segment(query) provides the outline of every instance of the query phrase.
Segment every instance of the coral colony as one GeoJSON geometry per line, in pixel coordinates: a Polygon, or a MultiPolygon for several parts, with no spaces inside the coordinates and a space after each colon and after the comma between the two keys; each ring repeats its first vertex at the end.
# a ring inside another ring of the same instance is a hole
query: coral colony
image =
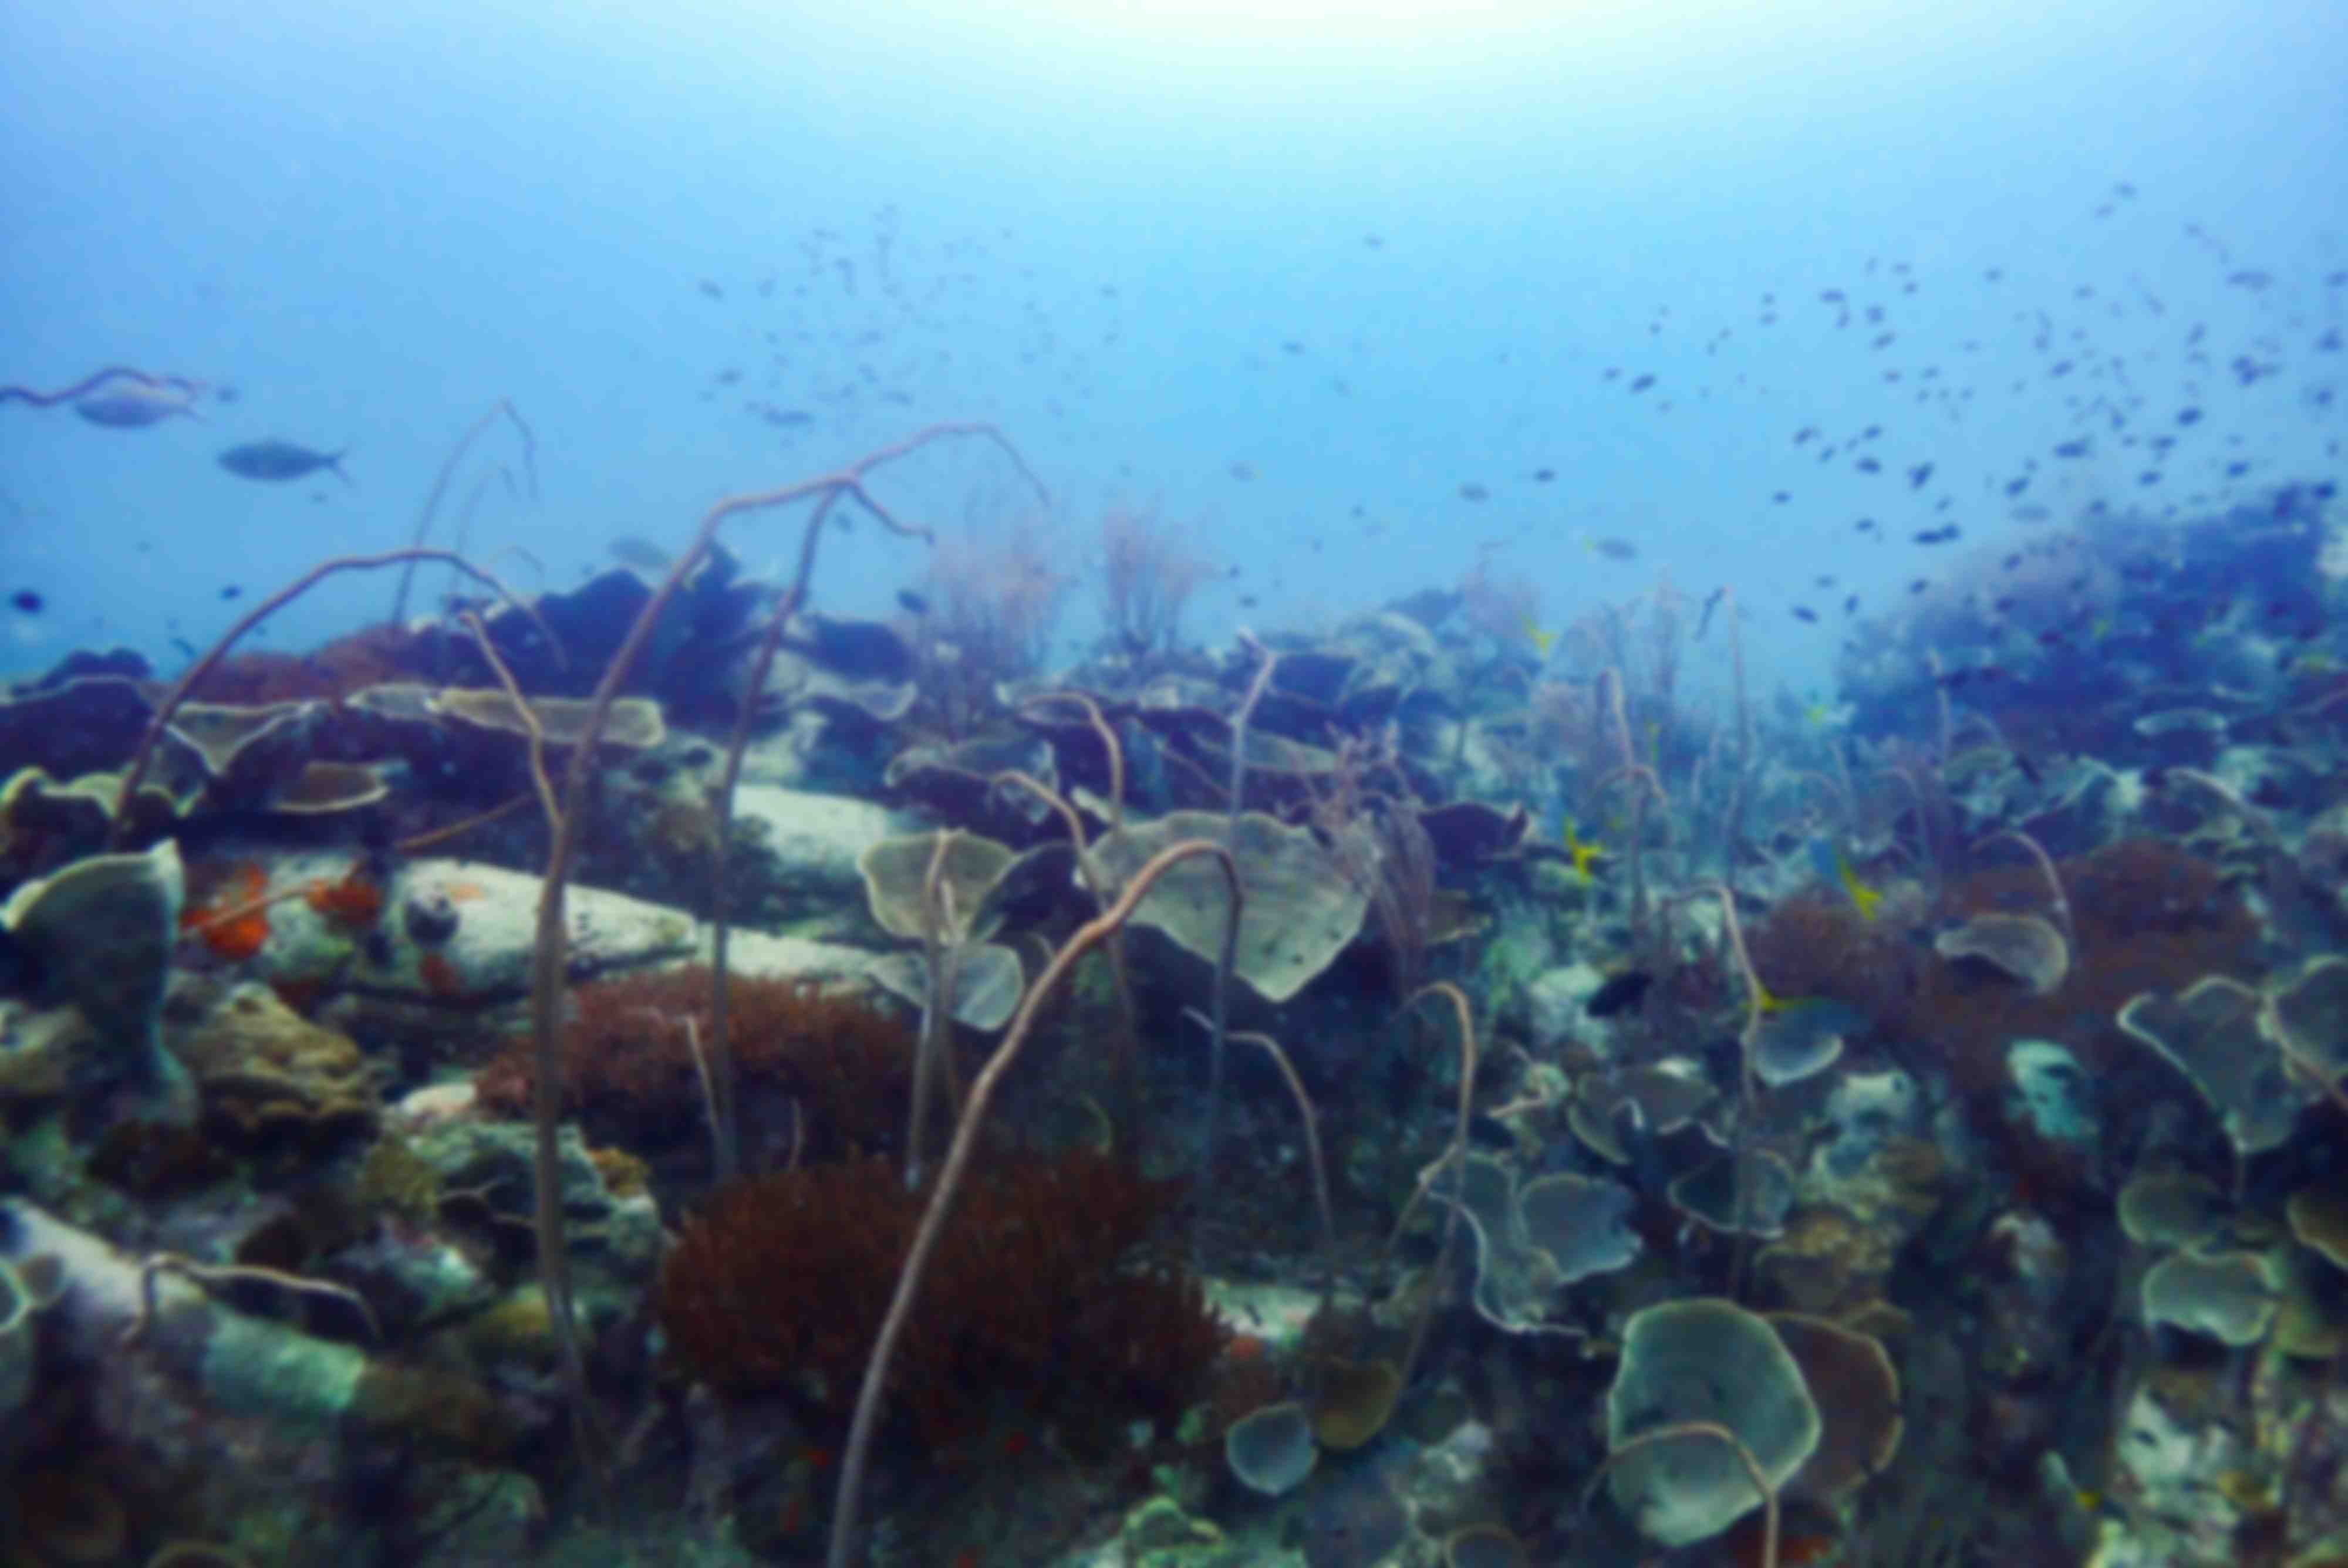
{"type": "MultiPolygon", "coordinates": [[[[127,652],[83,651],[0,696],[0,1518],[25,1563],[738,1562],[920,1564],[2336,1563],[2348,1549],[2348,681],[2313,651],[2251,683],[2228,638],[2165,635],[2223,518],[2080,531],[2043,572],[1969,562],[1988,581],[2093,580],[2099,655],[1960,622],[1976,601],[1925,595],[1851,638],[1834,715],[1748,700],[1736,594],[1652,592],[1554,627],[1528,585],[1487,572],[1303,632],[1194,643],[1183,612],[1216,573],[1171,519],[1128,508],[1104,518],[1089,579],[1041,532],[940,538],[889,497],[901,459],[950,452],[979,486],[1044,488],[993,427],[933,425],[832,473],[718,504],[673,559],[648,546],[572,589],[521,595],[481,556],[428,542],[444,496],[500,439],[535,482],[530,426],[500,402],[442,466],[409,548],[331,560],[254,601],[170,682],[127,652]],[[915,581],[880,621],[816,612],[827,522],[877,522],[915,581]],[[396,571],[394,613],[303,654],[251,650],[247,634],[322,579],[396,571]],[[1050,667],[1057,616],[1090,591],[1104,634],[1072,668],[1050,667]],[[1959,682],[1951,649],[1999,638],[1996,682],[1959,682]],[[416,567],[454,583],[439,610],[408,613],[416,567]]],[[[2325,495],[2278,491],[2253,576],[2339,627],[2343,524],[2325,495]]],[[[129,429],[183,411],[198,384],[116,368],[31,401],[129,429]]],[[[294,448],[245,459],[273,474],[329,460],[294,448]]]]}

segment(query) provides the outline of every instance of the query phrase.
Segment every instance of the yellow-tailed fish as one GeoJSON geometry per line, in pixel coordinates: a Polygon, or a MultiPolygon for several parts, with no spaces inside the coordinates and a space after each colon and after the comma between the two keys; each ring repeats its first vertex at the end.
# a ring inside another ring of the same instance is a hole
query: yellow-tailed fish
{"type": "Polygon", "coordinates": [[[1809,848],[1813,866],[1822,878],[1843,889],[1861,920],[1872,920],[1883,897],[1880,891],[1869,885],[1855,873],[1838,845],[1829,838],[1821,836],[1812,839],[1809,848]]]}
{"type": "Polygon", "coordinates": [[[1591,880],[1591,867],[1593,862],[1609,854],[1599,843],[1581,840],[1571,819],[1560,817],[1560,839],[1570,858],[1572,874],[1581,881],[1591,880]]]}
{"type": "Polygon", "coordinates": [[[1535,647],[1538,656],[1545,661],[1548,657],[1558,635],[1555,630],[1542,629],[1529,617],[1523,617],[1522,621],[1523,630],[1535,647]]]}

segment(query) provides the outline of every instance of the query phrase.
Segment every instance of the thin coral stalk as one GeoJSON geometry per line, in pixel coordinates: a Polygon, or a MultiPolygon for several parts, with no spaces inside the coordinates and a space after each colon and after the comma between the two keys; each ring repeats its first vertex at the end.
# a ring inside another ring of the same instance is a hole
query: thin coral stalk
{"type": "MultiPolygon", "coordinates": [[[[956,423],[932,425],[821,477],[772,489],[727,497],[706,511],[693,538],[642,610],[602,672],[563,780],[560,818],[541,878],[532,958],[530,1014],[535,1059],[534,1158],[539,1266],[578,1437],[588,1439],[592,1416],[572,1307],[565,1220],[561,1200],[558,1129],[561,1108],[559,1039],[567,953],[564,894],[580,823],[596,766],[594,753],[611,709],[664,613],[714,546],[718,528],[736,516],[810,500],[818,502],[801,535],[796,575],[775,612],[787,620],[806,601],[830,497],[852,498],[889,533],[930,540],[930,530],[901,521],[867,489],[865,480],[871,471],[945,437],[977,436],[995,444],[1032,483],[1034,475],[1008,441],[990,424],[956,423]]],[[[724,994],[726,912],[722,901],[714,911],[713,999],[724,994]]],[[[714,1029],[711,1048],[718,1074],[730,1071],[724,1032],[714,1029]]],[[[720,823],[728,819],[731,789],[719,803],[720,823]]]]}
{"type": "Polygon", "coordinates": [[[943,869],[954,834],[952,829],[936,833],[923,883],[922,909],[926,984],[920,1036],[916,1047],[908,1129],[905,1180],[909,1190],[918,1186],[929,1142],[928,1130],[932,1105],[943,1092],[949,1100],[949,1123],[959,1112],[959,1086],[946,1083],[952,1016],[963,936],[957,925],[951,886],[943,881],[943,869]]]}
{"type": "MultiPolygon", "coordinates": [[[[719,1183],[730,1180],[738,1171],[738,1123],[729,1027],[730,877],[733,807],[743,762],[782,635],[794,606],[778,606],[760,641],[730,734],[713,804],[716,823],[711,841],[710,898],[712,926],[712,1082],[716,1094],[719,1128],[715,1174],[719,1183]]],[[[809,528],[819,531],[842,492],[835,489],[822,495],[810,513],[809,528]]]]}
{"type": "Polygon", "coordinates": [[[720,1163],[720,1152],[717,1146],[721,1134],[717,1102],[706,1052],[703,1049],[696,1020],[687,1013],[681,1020],[704,1100],[705,1114],[712,1142],[713,1169],[720,1163]]]}
{"type": "Polygon", "coordinates": [[[1737,756],[1725,823],[1723,877],[1733,884],[1743,835],[1743,824],[1752,771],[1754,739],[1742,643],[1741,621],[1733,588],[1724,585],[1719,591],[1727,614],[1726,629],[1732,661],[1733,693],[1737,739],[1737,756]]]}
{"type": "MultiPolygon", "coordinates": [[[[1230,979],[1236,955],[1238,906],[1235,900],[1210,992],[1210,1033],[1209,1088],[1202,1121],[1200,1168],[1193,1189],[1200,1219],[1194,1239],[1194,1254],[1203,1237],[1208,1196],[1212,1188],[1217,1128],[1228,1027],[1230,979]]],[[[1259,666],[1232,722],[1232,752],[1230,794],[1223,843],[1228,855],[1236,856],[1246,766],[1246,737],[1252,714],[1270,684],[1279,657],[1275,652],[1242,634],[1242,641],[1259,659],[1259,666]]]]}
{"type": "MultiPolygon", "coordinates": [[[[534,500],[538,492],[534,434],[509,398],[502,397],[467,428],[443,461],[422,507],[411,540],[411,548],[420,549],[428,537],[435,516],[455,472],[472,446],[500,415],[510,420],[520,436],[530,495],[534,500]]],[[[388,622],[395,626],[402,623],[417,559],[412,559],[400,577],[388,622]]]]}
{"type": "Polygon", "coordinates": [[[129,380],[152,390],[176,391],[192,398],[209,390],[206,383],[176,375],[157,375],[129,366],[108,365],[57,391],[46,393],[21,384],[0,385],[0,404],[21,402],[40,409],[76,401],[111,380],[129,380]]]}
{"type": "MultiPolygon", "coordinates": [[[[1323,1266],[1321,1296],[1324,1313],[1334,1293],[1337,1270],[1338,1249],[1332,1199],[1322,1143],[1319,1136],[1317,1112],[1303,1082],[1286,1052],[1272,1036],[1256,1031],[1231,1031],[1229,1040],[1254,1044],[1265,1050],[1272,1058],[1298,1108],[1323,1234],[1323,1266]]],[[[1212,1020],[1196,1009],[1185,1007],[1182,1015],[1202,1027],[1210,1029],[1212,1020]]]]}
{"type": "Polygon", "coordinates": [[[1954,727],[1952,709],[1948,682],[1943,678],[1943,664],[1936,650],[1926,650],[1925,660],[1932,680],[1936,701],[1938,758],[1944,765],[1953,754],[1954,727]]]}
{"type": "Polygon", "coordinates": [[[324,885],[321,880],[312,879],[263,894],[182,926],[181,936],[200,936],[214,928],[232,924],[280,904],[305,896],[314,889],[324,885]]]}
{"type": "MultiPolygon", "coordinates": [[[[852,496],[892,531],[934,545],[934,538],[927,529],[903,527],[878,506],[860,486],[861,473],[940,436],[981,434],[1002,448],[1048,509],[1050,496],[1013,446],[991,425],[938,425],[869,456],[799,495],[816,495],[803,535],[798,571],[790,589],[779,599],[756,652],[729,739],[713,805],[716,824],[712,841],[710,880],[713,987],[711,1042],[713,1071],[724,1131],[719,1179],[728,1179],[738,1165],[737,1114],[729,1027],[730,877],[733,808],[743,762],[774,661],[788,623],[807,600],[817,542],[831,512],[843,497],[852,496]]],[[[695,539],[693,561],[679,559],[647,610],[656,614],[712,543],[718,518],[712,516],[695,539]]],[[[743,498],[749,507],[779,504],[794,497],[743,498]]]]}
{"type": "Polygon", "coordinates": [[[1200,856],[1214,857],[1227,883],[1227,932],[1236,934],[1242,909],[1242,891],[1236,863],[1228,848],[1206,839],[1182,840],[1159,853],[1132,876],[1112,907],[1073,934],[1031,986],[1001,1043],[974,1081],[964,1111],[898,1277],[896,1288],[867,1363],[842,1460],[827,1557],[828,1568],[849,1568],[862,1482],[878,1425],[889,1367],[904,1331],[923,1274],[941,1240],[954,1199],[975,1151],[994,1093],[1031,1033],[1041,1009],[1079,958],[1123,926],[1157,881],[1177,864],[1200,856]]]}
{"type": "MultiPolygon", "coordinates": [[[[1104,946],[1119,1016],[1119,1033],[1114,1050],[1111,1128],[1132,1125],[1140,1113],[1140,1040],[1138,1010],[1132,992],[1122,930],[1112,936],[1104,946]]],[[[1089,851],[1081,817],[1066,799],[1026,774],[1009,769],[992,777],[994,786],[1025,789],[1059,815],[1068,834],[1079,872],[1098,912],[1107,910],[1111,901],[1101,870],[1089,851]]],[[[1121,828],[1123,776],[1121,748],[1088,698],[1080,698],[1095,720],[1109,753],[1112,780],[1114,825],[1121,828]]]]}
{"type": "Polygon", "coordinates": [[[498,820],[530,804],[535,796],[532,791],[523,791],[496,806],[446,825],[423,832],[396,842],[394,847],[401,856],[412,856],[426,848],[432,847],[498,820]]]}
{"type": "Polygon", "coordinates": [[[139,1341],[157,1317],[156,1280],[162,1273],[172,1273],[208,1291],[216,1286],[243,1282],[265,1283],[294,1294],[322,1296],[346,1304],[364,1323],[372,1340],[380,1345],[384,1339],[380,1323],[366,1298],[349,1286],[257,1266],[202,1264],[176,1253],[158,1253],[144,1257],[139,1266],[139,1312],[119,1337],[125,1346],[139,1341]]]}
{"type": "Polygon", "coordinates": [[[1951,839],[1955,830],[1952,823],[1944,834],[1925,788],[1913,769],[1906,763],[1893,763],[1879,769],[1883,774],[1898,778],[1908,790],[1914,810],[1919,847],[1919,865],[1924,871],[1936,901],[1948,876],[1955,868],[1948,863],[1955,857],[1951,839]]]}
{"type": "Polygon", "coordinates": [[[2271,822],[2230,785],[2204,771],[2184,766],[2170,766],[2165,770],[2169,778],[2191,784],[2214,795],[2233,810],[2253,835],[2270,846],[2279,840],[2271,822]]]}
{"type": "Polygon", "coordinates": [[[1651,794],[1663,809],[1666,843],[1671,837],[1668,796],[1653,767],[1634,762],[1612,772],[1599,782],[1601,790],[1619,781],[1646,786],[1632,792],[1627,845],[1631,873],[1630,914],[1633,932],[1643,939],[1647,927],[1648,900],[1643,867],[1644,804],[1651,794]]]}
{"type": "Polygon", "coordinates": [[[262,621],[324,579],[343,571],[375,569],[406,561],[441,560],[478,580],[533,621],[559,660],[562,657],[561,644],[536,609],[520,600],[497,578],[448,550],[409,548],[366,556],[338,557],[317,564],[285,587],[258,602],[182,674],[155,706],[135,748],[116,794],[113,837],[118,845],[133,825],[129,806],[150,765],[155,750],[171,720],[197,685],[214,671],[239,640],[262,621]]]}
{"type": "MultiPolygon", "coordinates": [[[[1435,1168],[1438,1177],[1443,1169],[1461,1170],[1467,1153],[1478,1055],[1471,1009],[1464,993],[1450,981],[1436,981],[1418,990],[1406,1005],[1412,1007],[1430,997],[1439,997],[1452,1004],[1457,1027],[1461,1060],[1457,1116],[1452,1140],[1435,1168]]],[[[1406,1387],[1425,1345],[1447,1276],[1464,1202],[1455,1200],[1450,1208],[1429,1282],[1407,1346],[1398,1368],[1397,1387],[1406,1387]]]]}
{"type": "Polygon", "coordinates": [[[2078,940],[2070,903],[2054,863],[2036,839],[2020,829],[2007,828],[1992,834],[1976,842],[1973,847],[1976,854],[1985,845],[2002,840],[2012,841],[2026,850],[2034,860],[2049,889],[2052,909],[2071,948],[2076,951],[2078,940]]]}
{"type": "Polygon", "coordinates": [[[499,656],[479,619],[468,610],[462,619],[527,733],[528,743],[527,758],[533,789],[551,832],[558,825],[560,814],[554,791],[545,765],[546,738],[542,725],[503,659],[499,656]]]}

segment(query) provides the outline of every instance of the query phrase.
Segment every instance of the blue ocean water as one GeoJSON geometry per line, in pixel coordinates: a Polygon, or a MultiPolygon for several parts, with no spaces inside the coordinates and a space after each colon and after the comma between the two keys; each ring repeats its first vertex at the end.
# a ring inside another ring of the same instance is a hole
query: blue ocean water
{"type": "Polygon", "coordinates": [[[37,1563],[870,1563],[909,1568],[1564,1563],[2322,1564],[2347,1552],[2348,779],[2348,33],[2334,5],[1159,0],[608,5],[96,0],[0,9],[0,1553],[37,1563]],[[742,518],[662,620],[597,753],[575,700],[707,509],[963,420],[1011,444],[940,439],[872,472],[868,497],[931,547],[843,501],[759,703],[740,788],[720,759],[806,509],[742,518]],[[866,1353],[976,1075],[1026,1041],[875,1411],[850,1425],[866,1353]],[[166,694],[242,615],[318,562],[418,538],[464,552],[533,603],[470,628],[490,597],[429,567],[387,632],[394,574],[337,576],[255,626],[246,661],[166,694]],[[1210,866],[1011,1022],[1048,958],[1169,842],[1231,861],[1253,914],[1225,958],[1210,866]],[[730,982],[703,968],[721,910],[737,942],[730,982]]]}
{"type": "MultiPolygon", "coordinates": [[[[224,623],[218,589],[286,577],[320,550],[400,541],[447,446],[497,395],[513,396],[541,433],[541,503],[480,502],[479,536],[525,547],[560,583],[622,533],[675,541],[714,495],[786,480],[934,417],[990,417],[1015,435],[1062,499],[1073,553],[1092,546],[1080,517],[1111,498],[1162,507],[1244,573],[1198,607],[1198,630],[1296,622],[1465,572],[1488,548],[1560,620],[1670,571],[1686,592],[1733,581],[1757,620],[1756,651],[1799,688],[1824,673],[1835,630],[1787,618],[1828,570],[1871,601],[1937,559],[1904,541],[1954,505],[1972,538],[2019,531],[2001,487],[2034,470],[2027,502],[2060,514],[2096,495],[2176,507],[2338,467],[2337,358],[2316,345],[2342,314],[2340,46],[2325,5],[1780,6],[1179,6],[584,7],[107,4],[11,10],[5,179],[9,375],[45,387],[115,361],[235,387],[236,404],[133,434],[14,410],[0,429],[8,587],[36,589],[51,608],[8,622],[10,660],[28,671],[72,643],[122,639],[159,657],[224,623]],[[216,448],[266,435],[349,451],[354,485],[259,489],[212,466],[216,448]],[[2049,448],[2121,409],[2135,424],[2066,466],[2049,448]],[[2157,460],[2140,443],[2187,405],[2206,415],[2157,460]],[[1585,537],[1636,540],[1638,565],[1593,558],[1585,537]],[[1854,472],[1849,444],[1873,425],[1881,474],[1854,472]],[[2245,353],[2277,370],[2244,387],[2224,367],[2245,353]]],[[[911,570],[899,550],[862,538],[844,548],[826,600],[870,610],[911,570]]],[[[349,612],[326,600],[273,633],[298,646],[349,612]]]]}

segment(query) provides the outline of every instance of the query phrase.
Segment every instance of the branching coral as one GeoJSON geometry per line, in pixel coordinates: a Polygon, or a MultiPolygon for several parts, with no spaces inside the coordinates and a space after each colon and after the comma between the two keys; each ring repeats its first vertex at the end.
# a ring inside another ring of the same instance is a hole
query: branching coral
{"type": "MultiPolygon", "coordinates": [[[[1223,1338],[1195,1283],[1172,1274],[1124,1271],[1120,1262],[1164,1214],[1176,1184],[1151,1182],[1108,1156],[1081,1151],[1055,1158],[1015,1160],[968,1185],[896,1356],[892,1390],[932,1445],[950,1442],[1004,1398],[1057,1417],[1172,1417],[1200,1392],[1223,1338]]],[[[830,1422],[842,1422],[929,1194],[907,1191],[884,1158],[783,1171],[728,1186],[690,1221],[664,1264],[656,1301],[661,1324],[681,1363],[728,1396],[783,1394],[830,1422]]]]}

